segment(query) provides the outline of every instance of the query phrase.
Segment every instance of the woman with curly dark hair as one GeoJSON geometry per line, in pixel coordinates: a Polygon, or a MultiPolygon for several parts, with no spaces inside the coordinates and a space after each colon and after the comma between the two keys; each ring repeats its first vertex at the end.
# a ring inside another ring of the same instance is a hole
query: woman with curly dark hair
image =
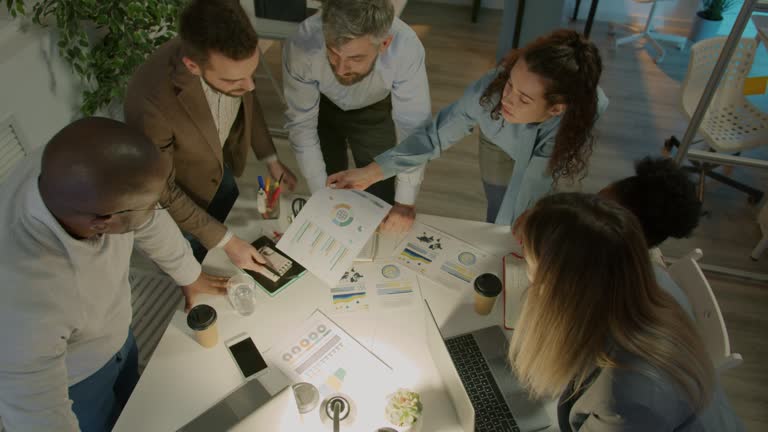
{"type": "Polygon", "coordinates": [[[594,141],[593,127],[597,118],[606,108],[608,101],[598,84],[602,69],[601,57],[595,45],[573,30],[558,30],[518,50],[511,51],[499,66],[471,85],[460,99],[439,112],[434,120],[390,150],[375,158],[375,162],[363,168],[341,172],[327,178],[330,187],[364,189],[371,184],[439,157],[441,153],[470,133],[478,126],[487,146],[500,150],[491,162],[504,158],[514,161],[514,168],[499,193],[488,180],[494,167],[480,161],[489,204],[488,219],[499,224],[510,224],[524,211],[564,179],[572,180],[584,177],[594,141]]]}

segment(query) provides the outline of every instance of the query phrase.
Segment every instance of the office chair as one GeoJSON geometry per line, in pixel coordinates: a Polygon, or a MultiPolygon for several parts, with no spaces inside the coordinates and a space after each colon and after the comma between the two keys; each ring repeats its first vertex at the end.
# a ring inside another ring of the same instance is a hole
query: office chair
{"type": "MultiPolygon", "coordinates": [[[[721,152],[739,155],[743,151],[768,144],[768,116],[749,102],[744,95],[744,81],[752,66],[758,42],[754,39],[742,39],[734,53],[700,125],[698,132],[712,152],[721,152]]],[[[725,36],[700,41],[692,46],[688,69],[682,86],[681,97],[682,110],[689,119],[692,117],[726,40],[725,36]]],[[[703,202],[706,176],[748,194],[748,203],[755,204],[762,199],[764,192],[714,171],[720,165],[709,162],[692,161],[692,166],[683,167],[688,171],[699,174],[698,198],[703,202]]],[[[673,136],[664,143],[664,153],[669,153],[680,144],[677,138],[673,136]]]]}
{"type": "MultiPolygon", "coordinates": [[[[686,37],[677,35],[659,33],[654,30],[652,23],[656,13],[657,3],[665,0],[633,0],[637,3],[651,3],[651,8],[644,27],[639,33],[615,39],[615,47],[630,43],[643,38],[657,49],[658,55],[654,60],[657,64],[662,62],[666,53],[664,49],[657,41],[662,41],[671,42],[677,45],[679,50],[684,50],[688,41],[686,37]]],[[[612,30],[617,26],[613,23],[611,26],[612,30]]]]}
{"type": "Polygon", "coordinates": [[[695,249],[668,267],[668,272],[672,278],[686,294],[693,308],[695,320],[695,326],[703,340],[706,348],[716,369],[720,372],[740,365],[743,360],[741,354],[731,352],[730,341],[723,317],[716,298],[698,263],[703,256],[701,249],[695,249]]]}

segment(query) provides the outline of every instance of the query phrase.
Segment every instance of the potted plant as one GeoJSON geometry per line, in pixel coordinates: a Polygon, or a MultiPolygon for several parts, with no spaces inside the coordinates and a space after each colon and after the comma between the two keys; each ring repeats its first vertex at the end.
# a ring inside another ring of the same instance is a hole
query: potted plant
{"type": "Polygon", "coordinates": [[[80,77],[85,87],[80,111],[85,115],[91,115],[100,109],[108,107],[112,102],[122,100],[127,83],[135,69],[160,45],[175,35],[177,18],[180,8],[187,0],[36,0],[29,11],[25,6],[30,0],[5,0],[6,7],[13,17],[23,16],[31,19],[35,25],[50,26],[57,32],[59,54],[71,65],[76,75],[80,77]]]}
{"type": "Polygon", "coordinates": [[[395,426],[398,427],[400,432],[417,432],[421,423],[422,405],[419,394],[405,389],[398,389],[395,393],[388,396],[388,402],[385,409],[386,419],[395,426]]]}
{"type": "Polygon", "coordinates": [[[694,43],[698,41],[716,36],[723,18],[723,13],[727,12],[736,2],[736,0],[703,0],[702,4],[704,8],[696,13],[689,38],[694,43]]]}

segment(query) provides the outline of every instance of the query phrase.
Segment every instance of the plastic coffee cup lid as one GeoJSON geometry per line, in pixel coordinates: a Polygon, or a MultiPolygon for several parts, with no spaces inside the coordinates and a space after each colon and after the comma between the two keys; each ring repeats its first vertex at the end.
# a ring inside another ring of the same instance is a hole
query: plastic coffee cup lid
{"type": "Polygon", "coordinates": [[[305,382],[301,382],[292,386],[296,400],[299,412],[303,414],[307,413],[315,409],[319,403],[319,391],[314,385],[305,382]]]}
{"type": "Polygon", "coordinates": [[[500,294],[502,289],[502,282],[496,275],[489,273],[485,273],[480,275],[475,279],[474,284],[475,291],[480,294],[487,297],[494,297],[500,294]]]}
{"type": "Polygon", "coordinates": [[[203,304],[202,305],[198,305],[192,308],[188,314],[187,319],[187,324],[192,330],[199,331],[205,330],[209,327],[216,321],[217,315],[216,311],[213,307],[203,304]]]}

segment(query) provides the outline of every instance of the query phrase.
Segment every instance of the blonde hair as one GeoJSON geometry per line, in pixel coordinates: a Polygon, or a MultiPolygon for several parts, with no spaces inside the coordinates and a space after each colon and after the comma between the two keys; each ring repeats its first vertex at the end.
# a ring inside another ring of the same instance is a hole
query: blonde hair
{"type": "Polygon", "coordinates": [[[612,356],[612,346],[637,355],[670,377],[685,391],[692,406],[699,409],[707,405],[713,390],[714,370],[702,341],[691,321],[675,300],[657,285],[641,227],[633,215],[618,205],[588,194],[564,193],[543,198],[518,224],[527,259],[533,261],[536,270],[511,342],[509,358],[515,372],[535,397],[557,397],[573,379],[575,395],[595,368],[623,368],[612,356]]]}

